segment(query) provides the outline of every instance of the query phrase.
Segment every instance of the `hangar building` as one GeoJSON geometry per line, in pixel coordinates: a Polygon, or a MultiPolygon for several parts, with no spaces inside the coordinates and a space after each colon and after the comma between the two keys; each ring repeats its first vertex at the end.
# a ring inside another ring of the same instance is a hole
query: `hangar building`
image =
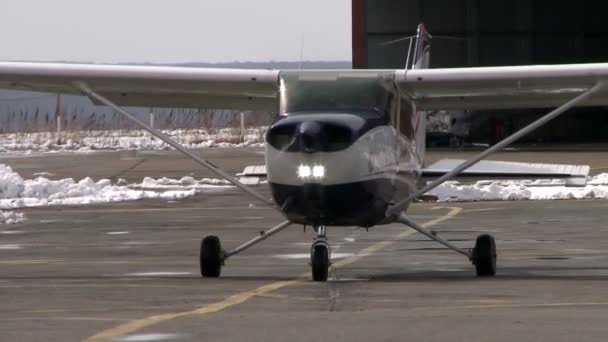
{"type": "MultiPolygon", "coordinates": [[[[353,68],[403,68],[408,48],[408,40],[390,44],[385,43],[415,34],[417,25],[423,21],[433,37],[431,68],[455,67],[602,62],[608,62],[608,25],[605,20],[608,9],[608,1],[597,0],[367,0],[352,0],[352,26],[353,68]]],[[[588,108],[575,110],[543,128],[527,140],[560,141],[587,141],[608,140],[608,110],[601,108],[588,108]]],[[[502,122],[509,132],[526,123],[547,110],[536,109],[527,111],[485,111],[472,116],[471,127],[471,137],[475,140],[491,140],[491,123],[502,122]]]]}

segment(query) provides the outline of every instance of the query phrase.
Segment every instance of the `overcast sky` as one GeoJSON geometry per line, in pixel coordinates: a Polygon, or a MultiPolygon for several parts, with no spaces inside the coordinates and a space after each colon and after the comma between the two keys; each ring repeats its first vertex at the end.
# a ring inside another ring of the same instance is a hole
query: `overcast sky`
{"type": "Polygon", "coordinates": [[[303,40],[304,60],[351,60],[351,0],[51,0],[2,0],[2,17],[0,21],[0,60],[73,61],[104,62],[150,62],[163,63],[186,62],[221,62],[238,61],[299,60],[303,40]]]}

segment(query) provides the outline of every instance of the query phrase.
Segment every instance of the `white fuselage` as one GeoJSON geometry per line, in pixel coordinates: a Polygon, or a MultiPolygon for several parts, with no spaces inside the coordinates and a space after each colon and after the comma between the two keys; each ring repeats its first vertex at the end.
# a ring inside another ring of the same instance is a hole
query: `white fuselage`
{"type": "MultiPolygon", "coordinates": [[[[266,144],[266,162],[268,179],[275,200],[289,219],[298,223],[314,225],[349,225],[370,226],[391,221],[385,215],[387,208],[405,197],[416,189],[420,178],[424,143],[417,139],[418,134],[410,134],[411,138],[399,132],[398,119],[374,126],[356,138],[348,147],[335,151],[305,151],[296,148],[282,149],[269,143],[266,144]]],[[[302,120],[313,120],[323,123],[323,113],[315,116],[302,116],[302,120]]],[[[424,125],[424,115],[417,117],[415,133],[424,125]]],[[[340,121],[340,115],[332,114],[334,121],[340,121]]],[[[292,144],[298,144],[295,135],[292,144]]]]}
{"type": "Polygon", "coordinates": [[[280,73],[279,113],[266,134],[266,163],[268,180],[275,202],[292,222],[313,225],[344,225],[369,226],[389,222],[395,218],[386,216],[388,208],[416,190],[421,172],[425,146],[425,114],[416,110],[415,105],[399,91],[394,79],[394,73],[362,72],[356,75],[346,72],[291,71],[280,73]]]}

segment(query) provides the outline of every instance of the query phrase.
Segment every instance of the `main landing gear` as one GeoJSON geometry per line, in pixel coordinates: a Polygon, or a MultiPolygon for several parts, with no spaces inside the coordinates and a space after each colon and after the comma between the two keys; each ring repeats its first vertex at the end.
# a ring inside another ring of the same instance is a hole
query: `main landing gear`
{"type": "Polygon", "coordinates": [[[216,236],[207,236],[201,241],[200,256],[200,269],[202,277],[207,277],[216,278],[220,276],[222,267],[225,259],[224,254],[225,253],[221,248],[220,239],[216,236]]]}
{"type": "Polygon", "coordinates": [[[200,269],[202,277],[215,278],[219,277],[221,273],[221,269],[224,264],[226,259],[243,251],[258,243],[283,230],[291,225],[291,221],[286,221],[266,231],[261,231],[259,235],[236,248],[230,251],[226,251],[221,248],[221,244],[219,238],[216,236],[208,236],[203,239],[201,243],[200,254],[200,269]]]}
{"type": "MultiPolygon", "coordinates": [[[[438,242],[453,250],[466,256],[475,266],[476,272],[479,277],[488,277],[496,275],[496,263],[497,257],[495,239],[490,235],[485,234],[478,237],[472,250],[460,248],[449,241],[442,238],[433,232],[419,225],[408,218],[404,213],[395,220],[408,226],[433,240],[438,242]]],[[[222,267],[226,259],[241,252],[290,226],[291,221],[286,221],[268,230],[260,232],[260,235],[250,240],[231,251],[226,251],[222,249],[218,236],[207,236],[201,241],[200,260],[201,276],[209,278],[215,278],[220,276],[222,267]]],[[[327,239],[325,226],[321,225],[314,228],[317,235],[311,246],[310,255],[310,262],[313,281],[327,281],[331,262],[331,250],[327,239]]]]}
{"type": "Polygon", "coordinates": [[[449,241],[442,238],[433,232],[420,226],[416,223],[408,218],[404,213],[397,217],[397,221],[406,225],[435,241],[436,241],[451,249],[468,257],[469,259],[475,266],[477,276],[482,277],[490,277],[496,275],[496,264],[497,256],[495,240],[491,235],[485,234],[477,237],[474,248],[471,250],[460,248],[449,241]]]}
{"type": "Polygon", "coordinates": [[[497,255],[495,241],[491,235],[484,234],[477,237],[475,246],[472,251],[470,259],[475,266],[477,275],[481,277],[488,276],[494,276],[496,273],[496,265],[497,255]]]}

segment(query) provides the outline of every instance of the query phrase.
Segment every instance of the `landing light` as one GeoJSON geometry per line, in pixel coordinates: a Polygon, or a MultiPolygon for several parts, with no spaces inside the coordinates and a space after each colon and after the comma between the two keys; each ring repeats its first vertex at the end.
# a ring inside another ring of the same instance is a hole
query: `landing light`
{"type": "Polygon", "coordinates": [[[321,179],[325,177],[325,167],[321,165],[316,165],[312,166],[308,165],[300,165],[297,170],[298,177],[302,179],[308,179],[312,178],[317,179],[321,179]]]}
{"type": "Polygon", "coordinates": [[[310,166],[302,165],[301,164],[298,168],[298,177],[303,178],[307,178],[311,177],[312,173],[310,166]]]}
{"type": "Polygon", "coordinates": [[[324,166],[320,165],[317,165],[313,167],[312,171],[313,177],[318,178],[323,178],[325,175],[325,170],[324,166]]]}

